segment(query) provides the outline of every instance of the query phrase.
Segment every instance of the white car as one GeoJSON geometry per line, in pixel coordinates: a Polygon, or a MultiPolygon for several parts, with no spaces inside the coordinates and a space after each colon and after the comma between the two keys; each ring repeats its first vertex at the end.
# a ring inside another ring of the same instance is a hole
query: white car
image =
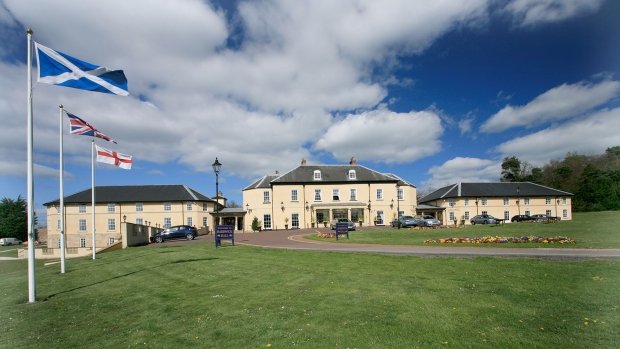
{"type": "Polygon", "coordinates": [[[22,241],[18,239],[14,238],[0,238],[0,246],[4,246],[17,245],[22,244],[22,241]]]}

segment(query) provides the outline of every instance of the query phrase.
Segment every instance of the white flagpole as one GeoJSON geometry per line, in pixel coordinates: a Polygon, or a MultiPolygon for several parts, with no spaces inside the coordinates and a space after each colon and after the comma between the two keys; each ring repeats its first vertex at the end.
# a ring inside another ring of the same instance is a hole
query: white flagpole
{"type": "Polygon", "coordinates": [[[60,196],[59,194],[60,206],[60,232],[61,266],[61,273],[65,273],[65,253],[66,243],[65,232],[64,209],[64,163],[63,154],[64,150],[63,137],[63,105],[59,105],[59,136],[60,142],[59,146],[60,150],[59,161],[59,188],[60,196]]]}
{"type": "Polygon", "coordinates": [[[95,163],[94,165],[95,159],[95,142],[93,137],[91,145],[91,189],[92,211],[92,259],[95,260],[96,258],[96,240],[95,217],[95,163]]]}
{"type": "Polygon", "coordinates": [[[28,277],[29,303],[34,303],[36,299],[35,270],[35,256],[34,245],[35,241],[34,214],[34,192],[33,169],[33,118],[32,95],[32,37],[33,31],[29,28],[27,31],[27,119],[27,189],[28,233],[28,277]]]}

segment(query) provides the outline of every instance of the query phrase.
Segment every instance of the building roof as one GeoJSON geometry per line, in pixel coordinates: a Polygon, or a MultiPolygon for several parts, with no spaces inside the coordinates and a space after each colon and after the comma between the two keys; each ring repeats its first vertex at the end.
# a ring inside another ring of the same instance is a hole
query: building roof
{"type": "Polygon", "coordinates": [[[242,190],[256,189],[261,188],[270,188],[271,185],[271,181],[279,177],[279,175],[271,175],[267,176],[264,176],[254,182],[242,190]]]}
{"type": "Polygon", "coordinates": [[[572,193],[559,190],[529,182],[490,182],[486,183],[457,183],[439,189],[425,196],[418,201],[422,203],[433,201],[439,199],[465,197],[495,197],[538,196],[572,196],[572,193]]]}
{"type": "Polygon", "coordinates": [[[285,184],[334,183],[397,183],[402,186],[414,186],[394,174],[384,174],[356,164],[342,165],[306,165],[305,163],[281,175],[269,176],[265,176],[257,180],[243,190],[262,188],[270,188],[272,185],[285,184]],[[321,180],[315,180],[314,176],[315,171],[321,171],[321,180]],[[349,173],[351,170],[355,171],[355,179],[349,179],[349,173]]]}
{"type": "MultiPolygon", "coordinates": [[[[184,185],[134,185],[130,186],[95,186],[95,201],[100,203],[103,202],[112,202],[116,203],[129,202],[162,202],[185,201],[200,201],[215,202],[215,201],[192,189],[184,185]]],[[[91,188],[68,196],[64,198],[64,204],[87,203],[91,202],[91,188]]],[[[59,199],[53,201],[43,204],[47,206],[59,203],[59,199]]]]}

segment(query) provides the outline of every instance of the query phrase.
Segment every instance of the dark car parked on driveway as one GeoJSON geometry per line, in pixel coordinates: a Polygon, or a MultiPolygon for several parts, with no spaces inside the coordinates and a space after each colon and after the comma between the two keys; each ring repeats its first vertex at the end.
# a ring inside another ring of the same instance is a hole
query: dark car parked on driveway
{"type": "Polygon", "coordinates": [[[533,221],[536,219],[528,215],[516,215],[511,218],[511,222],[518,222],[529,221],[533,221]]]}
{"type": "Polygon", "coordinates": [[[197,228],[186,225],[181,225],[177,226],[173,226],[156,233],[150,237],[151,242],[163,243],[166,240],[171,239],[184,238],[188,240],[192,240],[198,235],[197,228]]]}
{"type": "Polygon", "coordinates": [[[472,218],[471,218],[470,222],[472,225],[479,224],[497,224],[498,220],[494,217],[490,215],[477,215],[472,218]]]}

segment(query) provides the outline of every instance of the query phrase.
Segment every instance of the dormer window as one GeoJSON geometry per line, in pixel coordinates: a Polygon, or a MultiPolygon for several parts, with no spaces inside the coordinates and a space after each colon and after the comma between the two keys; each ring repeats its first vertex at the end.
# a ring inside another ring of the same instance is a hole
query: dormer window
{"type": "Polygon", "coordinates": [[[314,173],[314,177],[313,175],[314,180],[319,180],[323,179],[321,177],[321,171],[319,170],[315,170],[314,173]]]}
{"type": "Polygon", "coordinates": [[[349,170],[348,175],[348,179],[351,180],[355,180],[356,178],[356,174],[355,170],[349,170]]]}

